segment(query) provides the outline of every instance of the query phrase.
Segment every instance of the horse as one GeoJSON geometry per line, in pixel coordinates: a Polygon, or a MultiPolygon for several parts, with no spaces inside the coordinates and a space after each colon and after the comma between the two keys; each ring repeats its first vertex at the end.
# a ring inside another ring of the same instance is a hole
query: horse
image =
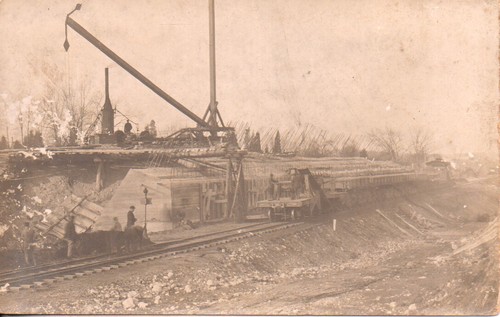
{"type": "Polygon", "coordinates": [[[128,227],[126,227],[123,233],[123,241],[125,245],[125,248],[127,252],[136,251],[137,247],[141,250],[144,237],[143,238],[144,232],[144,228],[140,226],[136,225],[128,227]]]}

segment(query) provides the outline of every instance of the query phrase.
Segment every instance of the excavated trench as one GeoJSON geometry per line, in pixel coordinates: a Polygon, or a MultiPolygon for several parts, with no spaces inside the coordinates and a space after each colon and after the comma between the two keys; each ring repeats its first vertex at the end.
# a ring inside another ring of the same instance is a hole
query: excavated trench
{"type": "Polygon", "coordinates": [[[0,294],[0,304],[6,312],[29,313],[92,313],[187,314],[357,314],[493,314],[496,310],[498,293],[497,228],[498,193],[494,181],[488,183],[483,181],[439,188],[398,187],[354,193],[349,208],[316,220],[317,226],[312,229],[301,231],[291,230],[229,244],[213,249],[207,249],[124,268],[117,271],[89,276],[33,291],[42,296],[24,296],[21,302],[16,294],[0,294]],[[333,218],[337,220],[333,231],[333,218]]]}

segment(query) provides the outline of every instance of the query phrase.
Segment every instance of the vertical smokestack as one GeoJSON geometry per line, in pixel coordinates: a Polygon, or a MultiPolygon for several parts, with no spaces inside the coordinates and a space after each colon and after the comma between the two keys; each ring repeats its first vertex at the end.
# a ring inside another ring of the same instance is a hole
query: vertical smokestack
{"type": "Polygon", "coordinates": [[[105,68],[105,99],[108,100],[109,100],[109,69],[107,68],[105,68]]]}
{"type": "Polygon", "coordinates": [[[101,133],[104,134],[114,134],[114,113],[113,108],[110,101],[109,92],[109,79],[108,68],[105,68],[105,102],[103,106],[102,112],[101,133]]]}

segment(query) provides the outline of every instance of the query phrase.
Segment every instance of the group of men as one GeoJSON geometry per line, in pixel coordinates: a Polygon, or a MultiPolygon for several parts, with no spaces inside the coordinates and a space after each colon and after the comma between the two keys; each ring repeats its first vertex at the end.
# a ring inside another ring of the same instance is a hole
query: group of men
{"type": "MultiPolygon", "coordinates": [[[[29,221],[24,222],[24,227],[21,233],[22,245],[22,249],[24,256],[26,266],[36,266],[36,259],[34,256],[34,251],[36,243],[37,238],[37,234],[31,226],[29,221]]],[[[63,239],[67,242],[67,258],[72,258],[73,254],[74,247],[77,236],[76,229],[74,221],[74,215],[68,215],[68,221],[65,226],[63,239]]]]}
{"type": "MultiPolygon", "coordinates": [[[[34,256],[34,251],[37,238],[37,235],[35,231],[31,226],[30,222],[26,221],[21,233],[22,245],[22,249],[24,256],[26,266],[36,266],[36,260],[34,256]]],[[[63,239],[67,242],[67,258],[72,258],[73,256],[75,243],[77,239],[77,234],[74,219],[75,221],[75,216],[70,214],[67,218],[67,222],[65,226],[63,239]]],[[[134,214],[135,206],[130,206],[127,216],[127,223],[126,228],[134,226],[134,225],[137,220],[134,214]]],[[[110,231],[122,231],[122,227],[117,217],[113,217],[113,225],[110,231]]]]}

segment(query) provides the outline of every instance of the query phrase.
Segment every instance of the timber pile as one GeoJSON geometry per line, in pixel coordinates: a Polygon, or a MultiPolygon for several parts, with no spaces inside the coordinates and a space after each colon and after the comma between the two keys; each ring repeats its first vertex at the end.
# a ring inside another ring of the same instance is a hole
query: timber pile
{"type": "Polygon", "coordinates": [[[304,158],[282,159],[251,158],[245,159],[245,171],[246,175],[267,176],[271,173],[278,175],[283,175],[291,168],[308,168],[312,175],[333,178],[386,175],[409,173],[414,173],[412,169],[402,166],[392,162],[382,161],[371,161],[364,158],[359,158],[304,158]]]}

